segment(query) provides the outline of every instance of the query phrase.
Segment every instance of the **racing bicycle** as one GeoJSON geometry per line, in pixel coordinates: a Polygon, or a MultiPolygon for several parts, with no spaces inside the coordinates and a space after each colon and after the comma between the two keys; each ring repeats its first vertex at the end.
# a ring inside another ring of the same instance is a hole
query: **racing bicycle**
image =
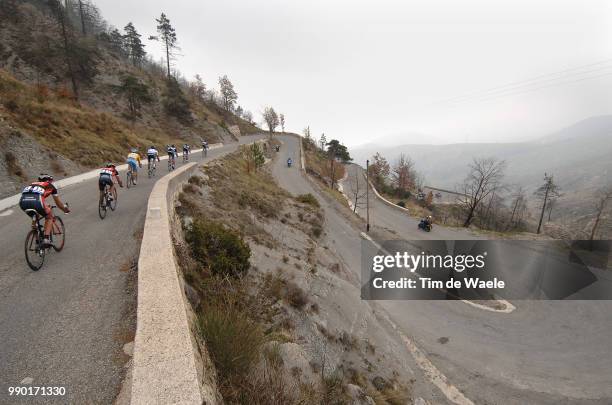
{"type": "Polygon", "coordinates": [[[148,162],[148,178],[155,177],[156,165],[156,163],[154,159],[153,159],[152,163],[150,159],[148,162]]]}
{"type": "MultiPolygon", "coordinates": [[[[36,210],[28,209],[24,211],[33,218],[30,232],[27,234],[25,242],[25,256],[27,264],[33,271],[37,271],[43,266],[45,257],[52,247],[57,252],[61,251],[65,244],[65,227],[62,218],[54,215],[52,221],[52,231],[49,237],[50,241],[48,245],[44,245],[44,225],[40,221],[45,219],[36,210]]],[[[57,206],[50,206],[53,211],[57,206]]],[[[69,204],[65,204],[67,208],[69,204]]]]}
{"type": "MultiPolygon", "coordinates": [[[[110,187],[107,183],[104,188],[103,193],[103,197],[101,202],[99,202],[99,215],[102,220],[106,217],[108,210],[115,211],[117,204],[117,194],[115,189],[115,193],[110,193],[110,187]]],[[[129,176],[127,180],[129,181],[129,176]]],[[[129,188],[129,182],[128,186],[129,188]]]]}
{"type": "Polygon", "coordinates": [[[126,175],[126,180],[127,188],[130,188],[133,184],[134,186],[136,185],[136,181],[134,177],[134,173],[133,169],[131,165],[128,165],[128,169],[126,175]]]}

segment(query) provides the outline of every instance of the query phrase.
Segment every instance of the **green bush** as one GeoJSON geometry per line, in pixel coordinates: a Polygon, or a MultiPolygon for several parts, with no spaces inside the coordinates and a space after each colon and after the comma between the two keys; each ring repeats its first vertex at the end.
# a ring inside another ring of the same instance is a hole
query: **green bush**
{"type": "Polygon", "coordinates": [[[317,207],[321,207],[319,202],[313,194],[309,193],[307,194],[303,194],[296,197],[297,201],[317,207]]]}
{"type": "Polygon", "coordinates": [[[246,273],[250,266],[249,260],[251,255],[251,251],[248,245],[238,233],[224,227],[221,223],[205,220],[195,220],[186,231],[185,239],[191,248],[192,255],[194,259],[205,267],[209,269],[212,274],[216,275],[237,277],[246,273]]]}

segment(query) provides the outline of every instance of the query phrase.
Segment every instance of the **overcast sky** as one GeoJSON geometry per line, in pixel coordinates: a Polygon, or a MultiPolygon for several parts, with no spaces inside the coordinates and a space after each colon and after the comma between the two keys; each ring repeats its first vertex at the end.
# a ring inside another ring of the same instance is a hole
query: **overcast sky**
{"type": "MultiPolygon", "coordinates": [[[[94,0],[111,25],[123,27],[131,20],[144,38],[155,34],[155,19],[163,10],[175,26],[182,53],[175,64],[188,79],[199,73],[208,86],[218,87],[218,76],[227,74],[238,92],[240,104],[259,120],[264,106],[271,105],[286,116],[288,130],[299,132],[308,124],[317,137],[322,133],[351,145],[373,142],[438,143],[520,140],[549,133],[590,116],[612,113],[612,1],[606,0],[470,0],[377,1],[335,0],[121,0],[94,0]]],[[[145,41],[148,53],[161,56],[161,44],[145,41]]]]}

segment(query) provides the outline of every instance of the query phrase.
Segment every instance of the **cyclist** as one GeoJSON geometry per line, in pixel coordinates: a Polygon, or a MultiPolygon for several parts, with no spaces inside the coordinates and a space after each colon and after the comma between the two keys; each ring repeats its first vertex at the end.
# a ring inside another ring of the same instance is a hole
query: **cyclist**
{"type": "Polygon", "coordinates": [[[138,167],[142,167],[141,160],[139,153],[137,148],[132,148],[130,153],[128,154],[127,158],[127,162],[132,171],[133,184],[134,183],[135,185],[137,181],[138,171],[138,167]]]}
{"type": "Polygon", "coordinates": [[[175,166],[176,148],[175,149],[174,145],[167,145],[167,148],[166,146],[168,156],[169,166],[170,168],[170,164],[173,168],[175,166]]]}
{"type": "Polygon", "coordinates": [[[114,179],[122,188],[123,186],[119,174],[114,163],[108,162],[101,170],[99,176],[99,204],[102,205],[104,196],[104,190],[107,185],[110,187],[111,198],[117,198],[117,193],[116,189],[114,185],[114,179]]]}
{"type": "Polygon", "coordinates": [[[189,155],[190,147],[188,144],[183,144],[183,156],[184,160],[188,160],[189,159],[189,155]]]}
{"type": "Polygon", "coordinates": [[[151,145],[149,149],[147,151],[148,169],[152,168],[151,167],[151,163],[153,160],[153,167],[155,167],[155,161],[159,162],[160,161],[159,154],[157,150],[154,145],[151,145]]]}
{"type": "Polygon", "coordinates": [[[202,147],[204,154],[204,156],[207,156],[207,152],[209,147],[208,146],[208,142],[206,140],[202,139],[202,147]]]}
{"type": "Polygon", "coordinates": [[[44,227],[44,235],[43,246],[49,246],[50,242],[50,235],[52,230],[53,214],[51,207],[46,202],[46,198],[52,196],[56,205],[66,213],[70,212],[69,208],[63,203],[59,197],[57,188],[53,184],[54,180],[52,176],[47,174],[40,174],[38,181],[32,183],[23,189],[19,205],[24,212],[29,209],[33,209],[40,215],[45,218],[44,227]]]}
{"type": "Polygon", "coordinates": [[[291,166],[293,162],[290,156],[287,160],[287,163],[288,167],[292,167],[291,166]]]}

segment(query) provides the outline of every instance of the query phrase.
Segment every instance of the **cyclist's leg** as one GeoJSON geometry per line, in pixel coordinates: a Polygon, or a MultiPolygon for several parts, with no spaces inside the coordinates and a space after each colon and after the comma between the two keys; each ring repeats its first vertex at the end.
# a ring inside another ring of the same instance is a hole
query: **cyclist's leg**
{"type": "Polygon", "coordinates": [[[53,220],[53,214],[51,208],[45,203],[47,202],[43,202],[44,209],[45,213],[44,232],[45,237],[47,240],[50,236],[52,230],[53,220]]]}
{"type": "Polygon", "coordinates": [[[99,205],[101,205],[103,204],[104,194],[105,184],[101,177],[99,180],[99,205]]]}

